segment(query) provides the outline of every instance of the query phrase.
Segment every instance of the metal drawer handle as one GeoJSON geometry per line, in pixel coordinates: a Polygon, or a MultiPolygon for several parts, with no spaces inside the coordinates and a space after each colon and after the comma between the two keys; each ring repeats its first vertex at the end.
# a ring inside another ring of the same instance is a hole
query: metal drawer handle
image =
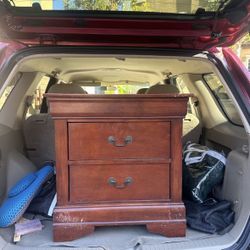
{"type": "Polygon", "coordinates": [[[126,187],[132,183],[133,181],[134,180],[130,177],[128,177],[124,180],[123,184],[119,185],[117,182],[117,181],[114,177],[110,177],[108,180],[108,184],[112,186],[113,186],[118,189],[122,189],[126,187]]]}
{"type": "Polygon", "coordinates": [[[124,138],[124,143],[122,144],[118,144],[116,143],[116,139],[114,136],[110,136],[108,137],[108,141],[111,145],[112,144],[117,147],[123,147],[127,145],[132,143],[133,139],[132,136],[129,135],[124,138]]]}

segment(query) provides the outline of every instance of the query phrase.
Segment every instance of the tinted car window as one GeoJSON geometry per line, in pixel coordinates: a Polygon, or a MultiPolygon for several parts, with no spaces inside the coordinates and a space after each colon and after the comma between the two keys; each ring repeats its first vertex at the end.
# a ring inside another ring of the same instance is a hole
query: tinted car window
{"type": "Polygon", "coordinates": [[[231,98],[228,95],[223,85],[218,77],[214,74],[206,74],[205,76],[204,74],[204,79],[208,85],[212,92],[214,96],[217,100],[225,114],[229,120],[230,121],[236,125],[243,126],[242,122],[238,113],[231,98]]]}

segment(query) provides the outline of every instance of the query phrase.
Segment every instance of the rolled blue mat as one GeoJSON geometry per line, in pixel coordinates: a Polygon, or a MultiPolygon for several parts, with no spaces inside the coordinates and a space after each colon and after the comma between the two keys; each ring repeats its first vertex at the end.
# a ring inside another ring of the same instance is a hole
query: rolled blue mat
{"type": "Polygon", "coordinates": [[[52,176],[54,172],[54,168],[50,165],[46,165],[36,172],[29,174],[23,178],[17,183],[11,189],[8,194],[8,196],[0,208],[0,227],[7,227],[13,224],[19,220],[25,212],[33,198],[34,198],[39,191],[43,184],[45,182],[52,176]]]}

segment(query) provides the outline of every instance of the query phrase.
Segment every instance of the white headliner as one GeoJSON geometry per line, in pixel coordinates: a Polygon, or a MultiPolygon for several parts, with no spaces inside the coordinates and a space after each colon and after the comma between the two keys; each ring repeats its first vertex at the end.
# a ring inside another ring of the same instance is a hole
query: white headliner
{"type": "Polygon", "coordinates": [[[61,56],[41,57],[31,58],[23,63],[20,67],[19,70],[23,72],[32,72],[36,71],[46,73],[44,74],[49,74],[53,71],[60,71],[59,78],[66,82],[75,82],[94,81],[111,82],[128,81],[154,84],[164,79],[166,74],[170,72],[174,75],[189,73],[198,74],[212,72],[211,65],[206,60],[199,58],[184,58],[148,57],[121,57],[101,56],[103,57],[91,56],[67,56],[59,55],[61,56]]]}

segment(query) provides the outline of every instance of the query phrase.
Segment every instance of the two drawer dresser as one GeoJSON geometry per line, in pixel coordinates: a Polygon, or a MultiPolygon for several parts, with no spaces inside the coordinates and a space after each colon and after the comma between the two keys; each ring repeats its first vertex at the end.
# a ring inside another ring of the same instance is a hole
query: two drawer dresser
{"type": "Polygon", "coordinates": [[[185,213],[185,208],[182,202],[182,146],[181,142],[182,130],[182,122],[187,110],[188,95],[175,94],[139,95],[92,95],[70,94],[47,94],[50,113],[54,120],[55,130],[56,158],[57,203],[53,217],[53,227],[54,241],[66,241],[73,240],[93,232],[96,226],[146,225],[148,231],[171,237],[184,236],[186,228],[185,213]]]}

